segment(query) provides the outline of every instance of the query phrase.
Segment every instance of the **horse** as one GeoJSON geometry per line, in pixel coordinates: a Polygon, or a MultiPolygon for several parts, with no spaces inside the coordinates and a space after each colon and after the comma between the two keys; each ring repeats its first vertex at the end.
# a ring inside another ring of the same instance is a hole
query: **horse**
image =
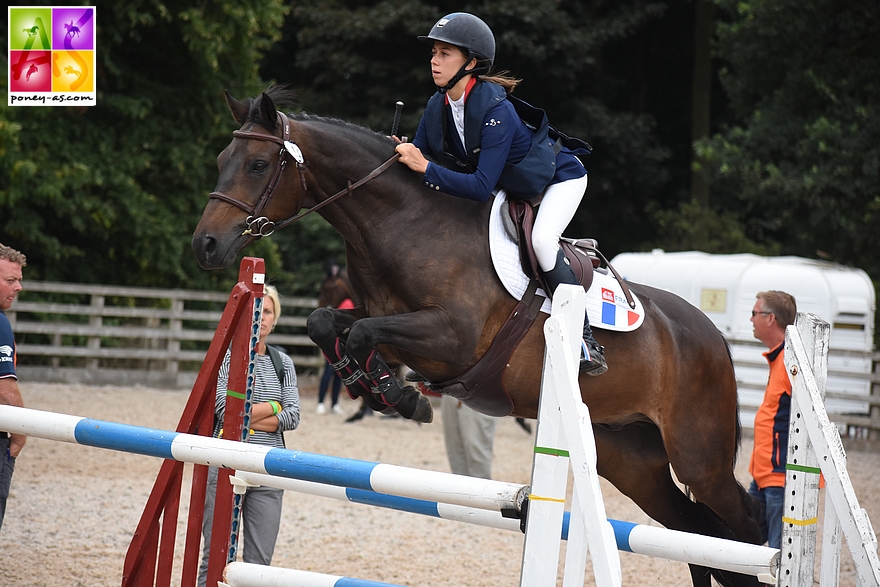
{"type": "Polygon", "coordinates": [[[79,27],[78,27],[73,24],[73,20],[71,20],[70,23],[64,23],[65,30],[67,28],[66,36],[71,38],[75,35],[80,37],[80,31],[79,27]]]}
{"type": "MultiPolygon", "coordinates": [[[[484,354],[518,301],[508,294],[493,269],[488,243],[489,203],[479,203],[443,194],[424,184],[422,177],[397,163],[392,138],[344,121],[303,114],[287,116],[274,105],[288,103],[295,97],[283,88],[271,87],[257,97],[241,101],[226,92],[226,102],[240,128],[218,158],[219,178],[193,234],[192,249],[203,270],[228,267],[245,246],[315,210],[344,236],[349,277],[360,306],[348,312],[319,307],[308,319],[309,334],[327,356],[347,363],[350,389],[375,409],[388,410],[388,396],[398,395],[395,409],[406,416],[427,422],[418,391],[390,380],[387,364],[406,364],[430,382],[450,381],[472,367],[484,354]]],[[[604,347],[610,370],[600,377],[579,376],[581,392],[592,418],[598,456],[598,472],[654,519],[668,528],[760,544],[759,505],[735,479],[734,470],[741,434],[734,369],[727,341],[709,319],[693,305],[669,292],[630,282],[645,309],[644,323],[636,331],[625,333],[594,329],[596,338],[604,347]],[[672,477],[671,469],[693,496],[687,496],[672,477]]],[[[502,381],[515,417],[536,418],[545,346],[542,313],[532,324],[506,364],[502,381]]],[[[709,587],[713,575],[723,586],[759,585],[756,578],[691,565],[694,587],[709,587]]]]}
{"type": "Polygon", "coordinates": [[[321,286],[318,299],[318,307],[323,308],[327,307],[332,308],[338,308],[344,300],[354,298],[351,289],[346,270],[331,262],[328,262],[325,272],[326,274],[321,286]]]}

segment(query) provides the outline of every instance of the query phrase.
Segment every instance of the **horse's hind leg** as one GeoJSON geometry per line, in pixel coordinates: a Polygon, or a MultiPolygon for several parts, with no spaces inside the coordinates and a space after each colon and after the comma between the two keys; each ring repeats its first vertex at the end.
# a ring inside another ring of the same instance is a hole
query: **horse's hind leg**
{"type": "MultiPolygon", "coordinates": [[[[742,486],[735,478],[733,470],[738,440],[728,430],[729,439],[719,430],[699,430],[700,426],[692,421],[688,429],[687,438],[666,438],[666,448],[672,467],[680,481],[688,487],[697,501],[704,509],[699,532],[717,537],[756,544],[761,544],[760,530],[757,522],[761,506],[742,486]]],[[[713,577],[723,585],[759,585],[758,579],[724,571],[713,571],[713,577]]]]}
{"type": "MultiPolygon", "coordinates": [[[[706,534],[707,526],[720,524],[721,520],[705,505],[693,502],[681,490],[672,476],[668,459],[658,427],[651,423],[635,423],[619,428],[611,428],[600,425],[593,425],[598,455],[597,469],[600,474],[631,499],[650,517],[668,528],[686,532],[706,534]]],[[[754,577],[732,574],[722,577],[715,571],[696,565],[689,565],[694,587],[710,587],[712,574],[724,585],[760,585],[754,577]]]]}

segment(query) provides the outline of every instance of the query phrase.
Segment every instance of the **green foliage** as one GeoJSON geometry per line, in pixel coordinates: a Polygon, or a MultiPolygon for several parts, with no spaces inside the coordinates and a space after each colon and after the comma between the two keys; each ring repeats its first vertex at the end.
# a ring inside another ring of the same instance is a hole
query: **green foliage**
{"type": "MultiPolygon", "coordinates": [[[[654,227],[644,207],[656,198],[677,199],[667,165],[672,150],[659,135],[655,118],[642,103],[631,109],[626,97],[635,82],[649,95],[653,80],[662,81],[681,69],[657,56],[657,67],[639,69],[648,79],[635,81],[631,62],[655,53],[648,45],[627,53],[619,48],[664,17],[671,2],[634,0],[618,3],[542,0],[526,3],[503,0],[491,3],[429,2],[418,0],[364,0],[356,2],[296,0],[283,28],[282,40],[268,53],[261,70],[264,76],[292,86],[301,97],[300,106],[310,112],[344,119],[389,133],[396,100],[405,102],[400,134],[413,136],[429,96],[436,90],[430,78],[430,48],[415,38],[428,32],[441,15],[464,10],[479,15],[494,29],[497,45],[495,71],[508,71],[525,81],[516,89],[517,95],[547,110],[552,124],[568,134],[588,140],[596,149],[588,164],[592,179],[585,203],[569,230],[572,235],[599,237],[607,253],[637,246],[654,227]]],[[[689,162],[690,146],[686,139],[679,147],[689,162]]],[[[687,104],[676,104],[687,119],[687,104]]]]}
{"type": "MultiPolygon", "coordinates": [[[[206,272],[198,268],[190,248],[191,235],[217,177],[215,160],[235,127],[221,95],[224,87],[239,97],[255,96],[271,81],[293,85],[305,110],[389,131],[396,100],[405,102],[401,134],[413,134],[433,87],[429,73],[429,48],[415,39],[446,13],[462,10],[478,14],[492,26],[498,42],[496,69],[524,78],[516,94],[547,111],[554,126],[592,143],[589,191],[567,234],[598,237],[606,255],[647,248],[820,255],[861,267],[880,282],[880,42],[880,6],[876,1],[714,0],[719,16],[715,49],[721,84],[713,97],[713,138],[690,144],[693,3],[680,0],[549,0],[452,3],[417,0],[206,0],[133,0],[100,7],[96,107],[0,107],[0,241],[28,254],[27,278],[170,287],[229,288],[238,271],[206,272]],[[703,209],[690,202],[689,181],[694,154],[711,184],[711,209],[703,209]]],[[[245,254],[266,258],[269,277],[285,294],[315,295],[327,259],[343,262],[345,245],[333,229],[316,214],[250,247],[245,254]]]]}
{"type": "MultiPolygon", "coordinates": [[[[188,243],[216,177],[216,156],[228,140],[233,123],[222,99],[222,87],[255,94],[264,85],[255,66],[264,50],[277,39],[287,8],[278,0],[268,2],[219,0],[208,2],[180,2],[136,1],[102,6],[97,29],[97,105],[93,107],[0,107],[0,241],[23,251],[29,257],[28,278],[35,279],[172,287],[226,287],[237,277],[237,268],[215,273],[203,272],[196,264],[188,243]]],[[[264,253],[270,267],[279,267],[277,251],[264,244],[248,254],[264,253]]]]}
{"type": "Polygon", "coordinates": [[[719,26],[719,55],[727,62],[721,78],[739,122],[698,146],[698,152],[710,165],[713,194],[728,211],[736,215],[749,239],[778,248],[783,253],[813,257],[818,255],[865,269],[876,280],[880,279],[880,163],[880,42],[880,6],[874,0],[855,0],[844,3],[822,0],[807,2],[718,0],[728,20],[719,26]]]}
{"type": "Polygon", "coordinates": [[[761,245],[752,241],[745,235],[741,226],[734,215],[707,209],[696,202],[682,202],[678,208],[662,210],[656,205],[649,206],[649,211],[653,216],[659,227],[659,237],[654,246],[669,251],[687,251],[694,250],[722,254],[734,252],[768,255],[776,255],[779,251],[772,245],[761,245]]]}

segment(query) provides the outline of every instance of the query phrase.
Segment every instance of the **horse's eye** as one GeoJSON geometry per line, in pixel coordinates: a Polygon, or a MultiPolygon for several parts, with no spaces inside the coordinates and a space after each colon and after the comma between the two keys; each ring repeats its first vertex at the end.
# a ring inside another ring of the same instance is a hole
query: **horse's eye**
{"type": "Polygon", "coordinates": [[[251,171],[257,173],[264,171],[268,166],[268,162],[261,160],[257,160],[252,163],[251,171]]]}

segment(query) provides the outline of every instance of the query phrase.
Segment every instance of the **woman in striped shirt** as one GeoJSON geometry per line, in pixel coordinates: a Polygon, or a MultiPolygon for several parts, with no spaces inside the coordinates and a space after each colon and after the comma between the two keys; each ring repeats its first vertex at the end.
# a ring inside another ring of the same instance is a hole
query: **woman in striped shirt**
{"type": "MultiPolygon", "coordinates": [[[[300,409],[296,375],[293,362],[286,354],[267,347],[266,338],[276,325],[281,313],[279,294],[273,286],[266,286],[255,366],[254,386],[251,399],[251,417],[249,443],[281,448],[285,446],[283,432],[296,429],[300,420],[300,409]],[[279,378],[270,352],[276,352],[283,366],[283,378],[279,378]]],[[[266,565],[271,563],[280,523],[283,490],[269,487],[249,487],[242,501],[242,558],[244,562],[266,565]]],[[[203,529],[204,543],[198,581],[199,587],[204,587],[207,580],[208,555],[211,541],[211,530],[218,473],[217,468],[211,467],[209,472],[203,529]]],[[[231,354],[228,350],[218,375],[215,405],[215,423],[214,437],[222,437],[222,425],[224,418],[231,354]]]]}

